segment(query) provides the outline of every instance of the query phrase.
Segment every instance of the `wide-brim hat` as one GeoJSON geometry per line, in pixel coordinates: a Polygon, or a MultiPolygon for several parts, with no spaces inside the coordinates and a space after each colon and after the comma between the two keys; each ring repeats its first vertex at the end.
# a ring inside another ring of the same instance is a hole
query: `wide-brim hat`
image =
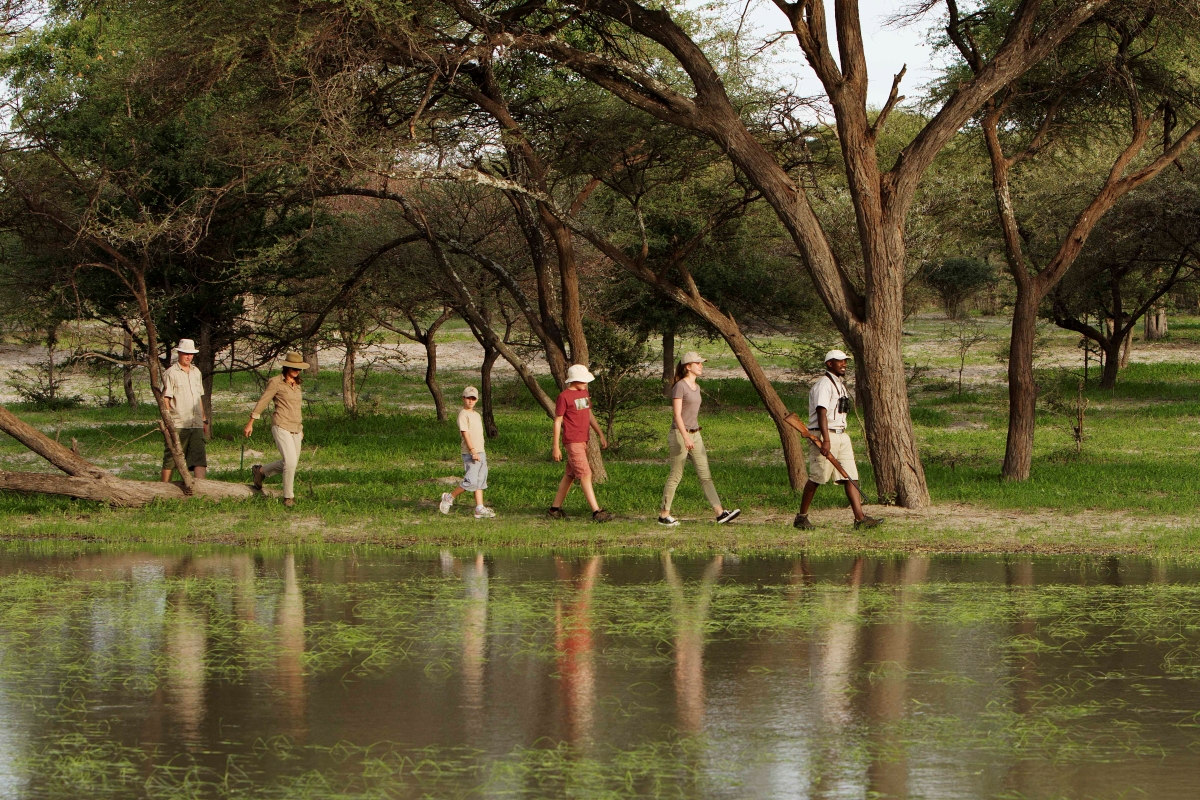
{"type": "Polygon", "coordinates": [[[568,370],[566,380],[567,383],[574,383],[576,382],[589,383],[595,380],[594,376],[591,374],[586,366],[581,364],[577,364],[571,366],[568,370]]]}
{"type": "Polygon", "coordinates": [[[833,360],[848,360],[849,357],[846,353],[839,349],[834,349],[827,352],[823,361],[826,363],[833,360]]]}
{"type": "Polygon", "coordinates": [[[310,365],[304,361],[301,353],[296,351],[291,351],[286,354],[284,358],[280,363],[281,368],[308,369],[310,365]]]}
{"type": "Polygon", "coordinates": [[[702,363],[707,361],[707,359],[700,356],[698,352],[694,351],[687,351],[681,359],[681,364],[686,365],[692,363],[702,363]]]}
{"type": "Polygon", "coordinates": [[[183,354],[197,354],[200,352],[195,345],[194,340],[185,338],[180,340],[176,348],[176,352],[183,354]]]}
{"type": "Polygon", "coordinates": [[[479,398],[479,394],[476,388],[471,386],[469,386],[463,389],[462,396],[464,398],[472,398],[477,399],[479,398]]]}

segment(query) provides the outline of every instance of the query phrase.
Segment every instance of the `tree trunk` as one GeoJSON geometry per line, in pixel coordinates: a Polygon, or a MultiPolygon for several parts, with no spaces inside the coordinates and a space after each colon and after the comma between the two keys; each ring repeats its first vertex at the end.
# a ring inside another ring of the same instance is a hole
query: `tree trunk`
{"type": "Polygon", "coordinates": [[[855,357],[855,377],[863,402],[863,415],[869,456],[874,469],[879,502],[920,509],[930,503],[924,472],[917,449],[908,398],[900,335],[903,317],[902,298],[897,296],[894,307],[881,308],[872,324],[859,327],[858,342],[851,342],[855,357]]]}
{"type": "MultiPolygon", "coordinates": [[[[315,330],[312,335],[304,339],[302,343],[302,358],[309,366],[306,371],[306,375],[314,379],[319,378],[319,348],[317,343],[318,337],[315,330]]],[[[316,323],[318,315],[313,312],[303,312],[301,316],[301,326],[306,329],[316,323]]]]}
{"type": "MultiPolygon", "coordinates": [[[[141,482],[119,478],[101,469],[21,420],[0,405],[0,429],[65,473],[66,477],[56,474],[0,471],[0,489],[15,491],[61,495],[104,502],[111,505],[132,507],[144,505],[155,499],[182,499],[189,493],[182,483],[141,482]]],[[[192,482],[195,494],[216,499],[252,497],[256,492],[248,485],[234,484],[205,480],[192,482]]]]}
{"type": "Polygon", "coordinates": [[[589,436],[587,448],[587,458],[593,474],[592,479],[593,485],[599,485],[607,482],[608,478],[606,467],[604,462],[599,440],[597,436],[589,436]]]}
{"type": "Polygon", "coordinates": [[[1165,309],[1158,309],[1156,316],[1156,323],[1158,338],[1162,338],[1166,336],[1169,331],[1167,313],[1165,309]]]}
{"type": "Polygon", "coordinates": [[[123,340],[122,358],[126,362],[122,369],[122,381],[127,404],[131,408],[137,408],[138,400],[134,388],[133,375],[134,371],[133,360],[133,342],[132,335],[126,330],[123,340]]]}
{"type": "Polygon", "coordinates": [[[1036,333],[1038,298],[1031,280],[1023,284],[1018,280],[1016,303],[1012,322],[1008,370],[1009,390],[1009,421],[1005,456],[1002,469],[1002,475],[1005,480],[1024,481],[1030,477],[1036,418],[1037,389],[1033,371],[1033,355],[1036,333]]]}
{"type": "Polygon", "coordinates": [[[427,330],[422,342],[425,348],[426,358],[425,382],[435,405],[436,418],[438,422],[445,422],[448,418],[443,392],[440,386],[437,375],[437,354],[436,333],[444,320],[439,320],[431,325],[427,330]]]}
{"type": "Polygon", "coordinates": [[[351,416],[355,416],[357,412],[356,369],[356,357],[358,344],[352,336],[345,336],[343,340],[345,347],[345,355],[342,372],[342,395],[344,410],[351,416]]]}
{"type": "Polygon", "coordinates": [[[201,372],[204,395],[202,399],[202,405],[205,417],[211,421],[214,419],[213,414],[212,394],[216,368],[216,354],[212,346],[211,338],[211,322],[201,322],[197,347],[200,351],[194,362],[201,372]]]}
{"type": "Polygon", "coordinates": [[[1133,335],[1134,327],[1131,325],[1124,338],[1119,361],[1120,369],[1125,369],[1128,365],[1132,347],[1133,335]]]}
{"type": "Polygon", "coordinates": [[[1114,389],[1116,383],[1122,360],[1121,352],[1122,344],[1126,341],[1126,337],[1111,336],[1104,342],[1100,343],[1105,356],[1101,380],[1099,385],[1100,389],[1114,389]]]}
{"type": "MultiPolygon", "coordinates": [[[[103,502],[115,507],[141,507],[155,500],[180,500],[189,497],[181,482],[168,483],[130,480],[111,476],[101,480],[48,473],[10,472],[0,470],[0,490],[61,496],[103,502]]],[[[226,499],[246,499],[259,494],[250,485],[209,480],[196,480],[191,495],[217,500],[226,499]]]]}
{"type": "Polygon", "coordinates": [[[493,368],[500,355],[499,351],[484,342],[485,353],[480,372],[481,387],[480,387],[482,411],[482,417],[485,435],[489,440],[497,437],[499,433],[494,414],[494,402],[492,380],[492,374],[493,368]]]}
{"type": "Polygon", "coordinates": [[[675,332],[672,328],[662,332],[662,379],[664,396],[670,398],[673,382],[675,363],[675,332]]]}

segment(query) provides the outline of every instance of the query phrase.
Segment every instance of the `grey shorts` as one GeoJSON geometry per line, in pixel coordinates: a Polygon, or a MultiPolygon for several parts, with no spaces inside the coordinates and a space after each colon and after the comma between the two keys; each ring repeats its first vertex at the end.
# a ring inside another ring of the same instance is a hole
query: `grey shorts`
{"type": "MultiPolygon", "coordinates": [[[[206,455],[206,445],[203,428],[179,428],[177,431],[187,466],[189,470],[198,466],[207,468],[206,455]]],[[[175,464],[170,449],[164,445],[164,453],[162,465],[162,470],[175,469],[175,464]]]]}
{"type": "Polygon", "coordinates": [[[469,454],[462,454],[465,476],[461,484],[461,488],[467,491],[479,491],[487,489],[488,466],[486,452],[479,452],[479,461],[474,461],[469,454]]]}

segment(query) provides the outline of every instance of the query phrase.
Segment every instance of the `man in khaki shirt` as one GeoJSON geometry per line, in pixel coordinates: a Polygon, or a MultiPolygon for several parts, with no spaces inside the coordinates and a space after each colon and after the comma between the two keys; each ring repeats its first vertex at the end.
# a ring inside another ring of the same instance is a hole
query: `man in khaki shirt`
{"type": "MultiPolygon", "coordinates": [[[[199,368],[193,365],[194,356],[199,352],[192,339],[181,339],[177,348],[177,362],[164,372],[162,390],[170,411],[171,420],[178,434],[187,467],[198,481],[206,478],[206,440],[210,432],[210,420],[206,417],[203,404],[204,390],[202,377],[199,368]]],[[[169,482],[175,465],[169,448],[164,446],[161,477],[162,482],[169,482]]]]}

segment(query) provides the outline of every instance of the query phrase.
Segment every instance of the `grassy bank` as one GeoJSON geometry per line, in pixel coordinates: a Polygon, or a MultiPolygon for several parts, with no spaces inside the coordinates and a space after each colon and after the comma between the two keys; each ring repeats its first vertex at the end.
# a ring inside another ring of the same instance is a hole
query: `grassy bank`
{"type": "MultiPolygon", "coordinates": [[[[1078,380],[1064,371],[1044,373],[1047,401],[1040,414],[1032,480],[1017,485],[998,480],[1005,435],[1005,392],[999,383],[970,385],[961,395],[945,378],[918,380],[912,387],[913,417],[936,507],[922,514],[881,508],[890,521],[883,530],[860,535],[851,530],[843,496],[831,487],[818,493],[815,516],[822,528],[801,538],[789,526],[799,500],[789,491],[774,430],[744,379],[707,380],[703,424],[717,485],[725,504],[744,508],[745,518],[729,528],[713,526],[703,495],[690,472],[678,494],[674,510],[685,526],[666,532],[653,523],[665,475],[667,406],[659,402],[638,411],[618,431],[619,447],[608,455],[610,481],[598,489],[601,502],[621,518],[608,526],[590,525],[578,492],[568,502],[571,521],[554,524],[542,519],[562,469],[549,460],[550,425],[518,384],[501,385],[496,419],[502,434],[487,445],[492,472],[487,499],[502,517],[494,522],[475,522],[462,504],[449,519],[437,514],[435,500],[461,473],[454,423],[436,423],[423,383],[413,375],[391,373],[370,376],[357,418],[343,413],[335,374],[308,385],[305,450],[298,481],[299,508],[289,513],[272,501],[220,505],[196,503],[123,511],[53,498],[0,495],[0,527],[8,537],[82,538],[108,541],[367,542],[398,546],[427,545],[774,549],[783,548],[979,551],[1184,552],[1200,545],[1195,495],[1200,469],[1194,454],[1200,429],[1200,365],[1168,362],[1130,365],[1115,391],[1088,390],[1083,442],[1077,445],[1072,429],[1078,380]]],[[[85,408],[59,412],[13,409],[64,443],[76,439],[83,455],[130,478],[154,480],[161,455],[151,408],[85,408]]],[[[275,458],[265,425],[256,432],[242,466],[240,430],[257,387],[247,375],[216,380],[217,420],[209,450],[211,478],[247,481],[251,463],[275,458]]],[[[0,440],[0,468],[41,470],[45,465],[10,439],[0,440]]],[[[858,420],[851,419],[865,491],[875,495],[858,420]]],[[[777,385],[790,407],[804,410],[806,387],[784,382],[777,385]]],[[[473,376],[445,375],[449,397],[473,376]]]]}

